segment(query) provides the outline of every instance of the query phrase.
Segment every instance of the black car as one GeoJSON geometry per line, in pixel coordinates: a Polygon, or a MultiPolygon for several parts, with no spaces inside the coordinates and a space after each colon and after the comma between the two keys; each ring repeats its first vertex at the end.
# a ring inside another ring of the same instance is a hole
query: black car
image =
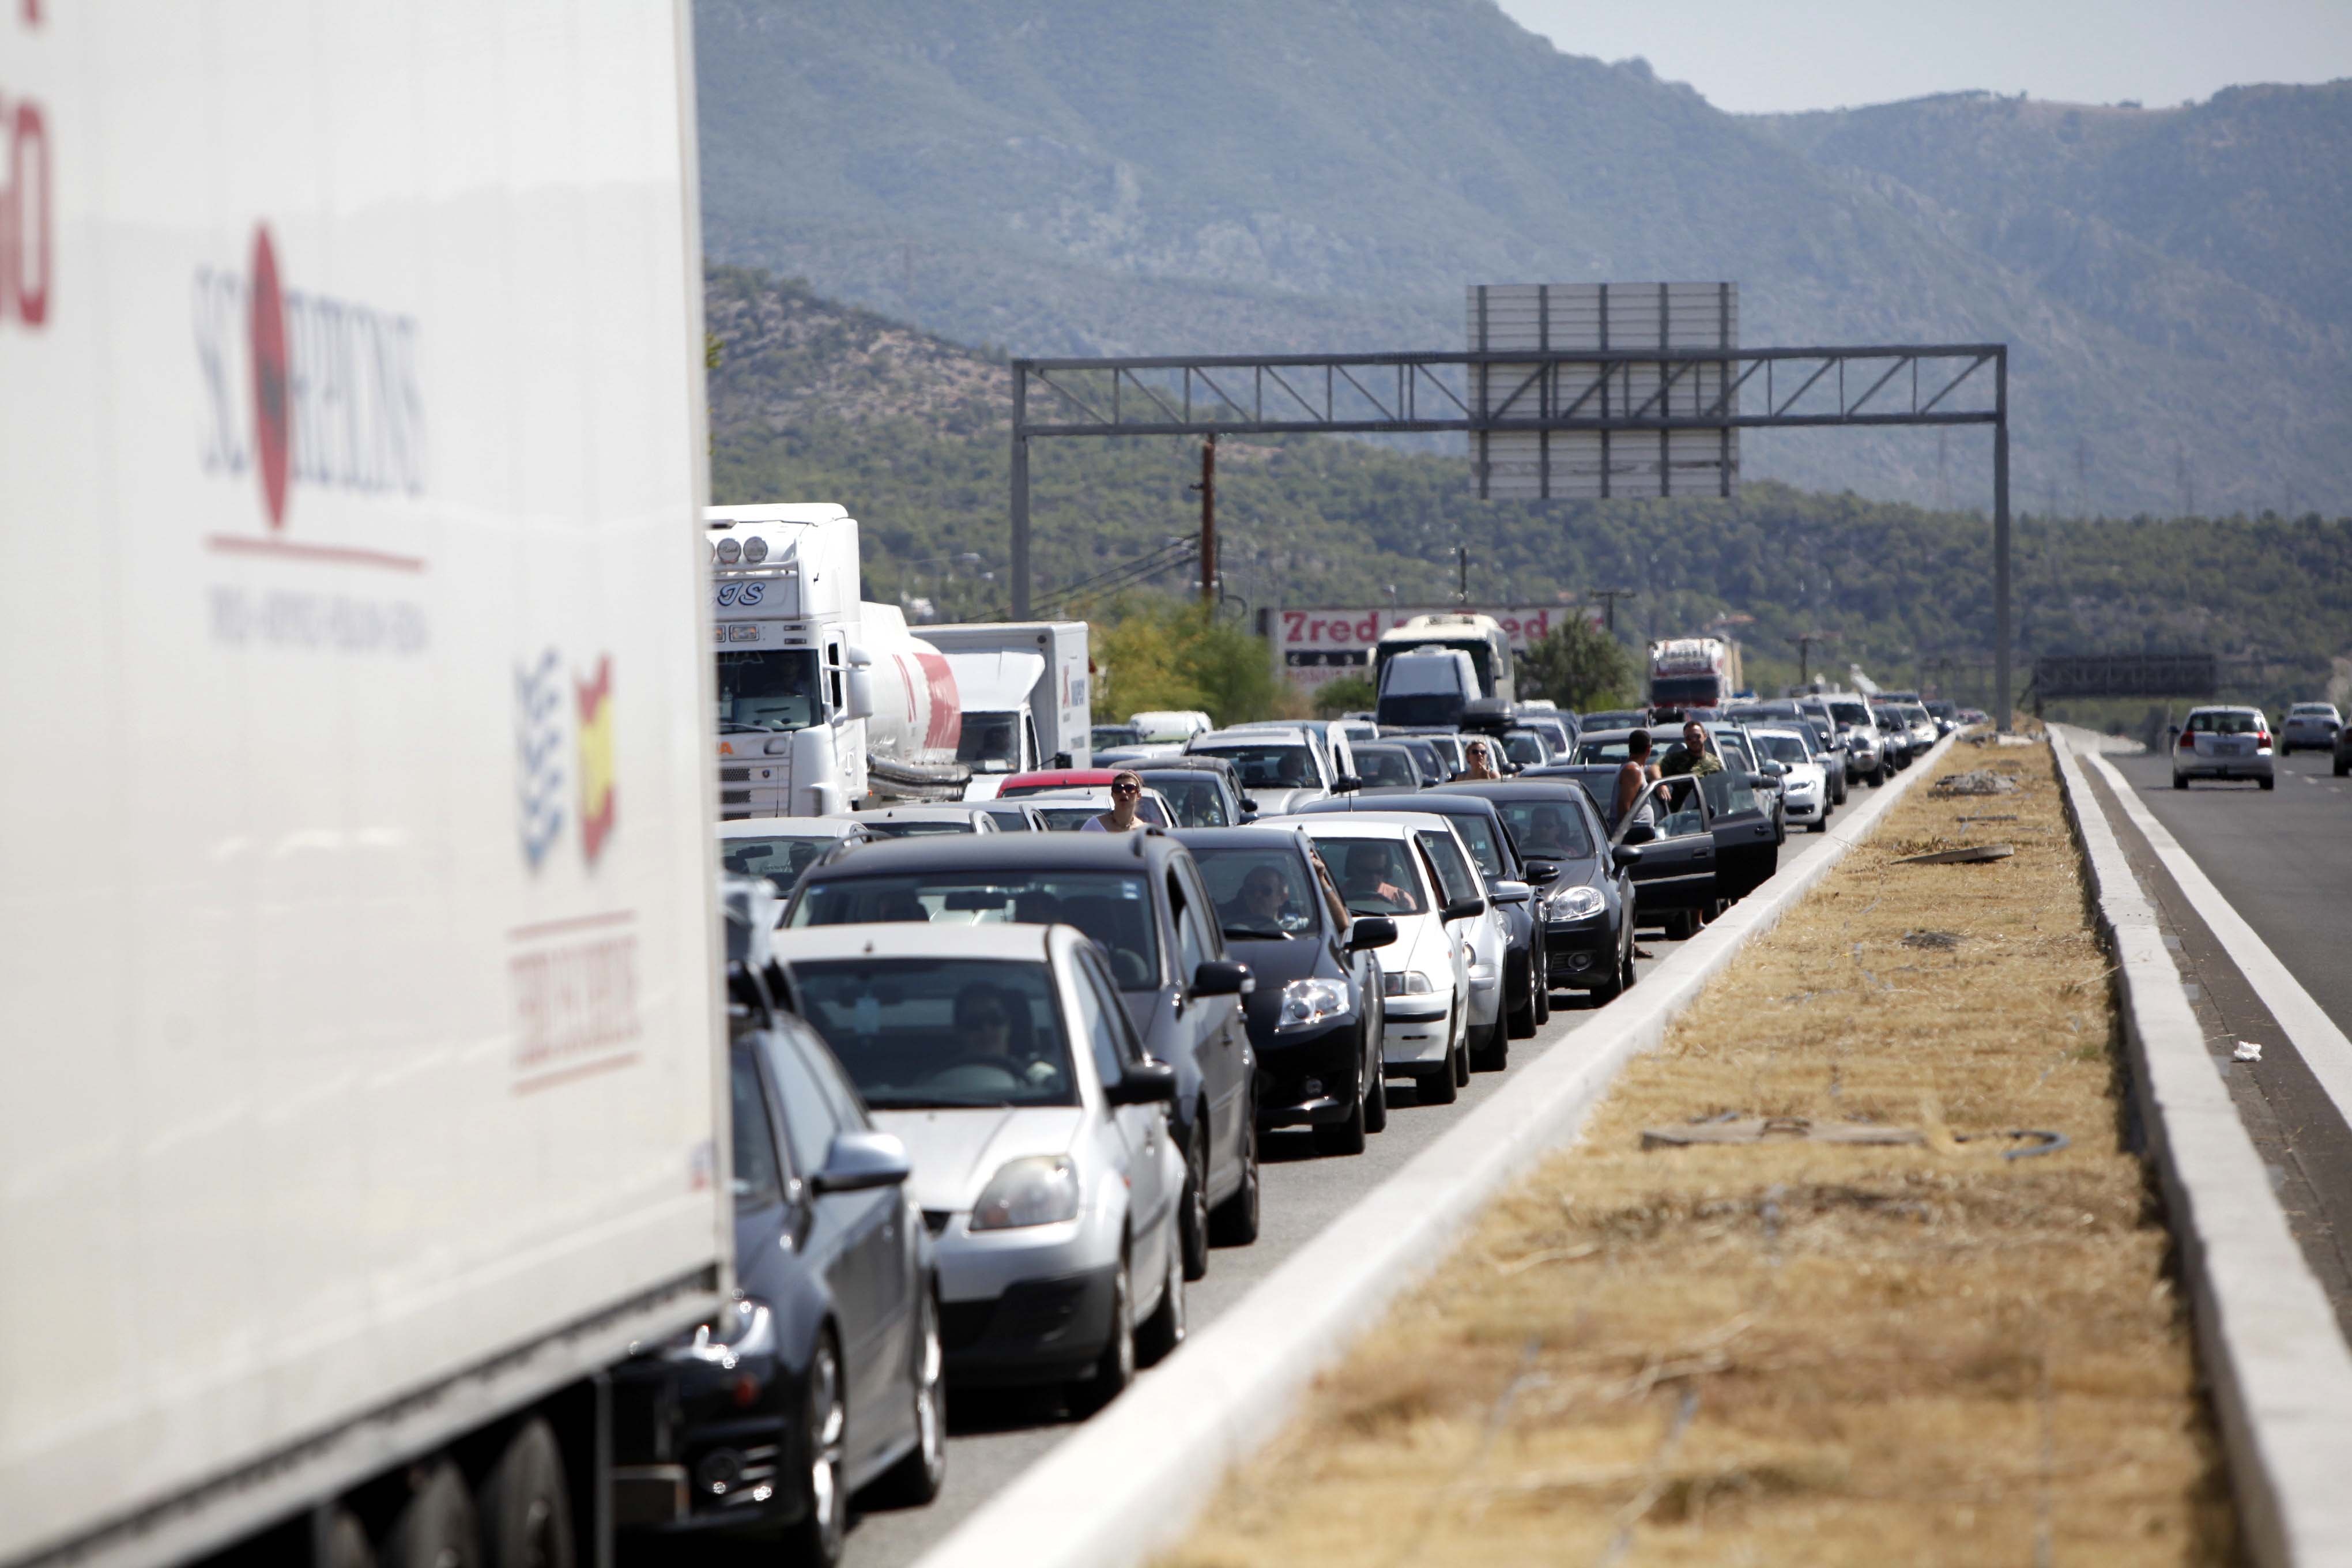
{"type": "Polygon", "coordinates": [[[1256,1114],[1261,1128],[1309,1126],[1318,1150],[1326,1153],[1360,1153],[1368,1133],[1382,1131],[1388,1120],[1381,1051],[1385,1019],[1381,970],[1372,952],[1397,940],[1393,920],[1377,916],[1351,917],[1314,844],[1304,833],[1251,829],[1193,829],[1177,834],[1199,867],[1233,957],[1249,964],[1257,984],[1246,1005],[1248,1026],[1257,1056],[1256,1114]]]}
{"type": "Polygon", "coordinates": [[[1683,940],[1694,935],[1724,895],[1718,881],[1717,841],[1704,783],[1714,776],[1676,775],[1649,783],[1614,829],[1612,841],[1629,863],[1639,923],[1660,926],[1670,939],[1683,940]]]}
{"type": "Polygon", "coordinates": [[[1211,754],[1160,756],[1131,762],[1147,787],[1159,791],[1168,801],[1176,826],[1182,827],[1218,827],[1249,823],[1256,819],[1256,803],[1243,788],[1238,773],[1230,759],[1211,754]]]}
{"type": "MultiPolygon", "coordinates": [[[[740,957],[729,965],[730,1151],[738,1298],[694,1334],[625,1363],[613,1375],[613,1500],[617,1526],[645,1533],[783,1533],[793,1561],[829,1564],[838,1560],[853,1494],[870,1504],[921,1504],[938,1495],[946,1467],[938,1289],[929,1236],[905,1184],[911,1166],[899,1140],[874,1131],[856,1095],[815,1033],[779,1006],[757,957],[740,957]]],[[[730,948],[752,946],[739,901],[730,919],[730,948]]]]}
{"type": "Polygon", "coordinates": [[[1625,868],[1640,858],[1637,853],[1619,864],[1591,795],[1575,780],[1525,776],[1508,781],[1455,783],[1434,793],[1439,796],[1459,795],[1484,798],[1493,805],[1523,866],[1544,925],[1543,970],[1545,990],[1581,989],[1606,1002],[1633,982],[1634,883],[1625,868]]]}
{"type": "Polygon", "coordinates": [[[1426,771],[1413,750],[1394,741],[1355,743],[1350,749],[1363,793],[1391,795],[1415,792],[1441,780],[1426,771]]]}
{"type": "Polygon", "coordinates": [[[1150,1056],[1174,1067],[1180,1087],[1171,1122],[1188,1163],[1181,1222],[1187,1279],[1205,1274],[1210,1243],[1243,1246],[1257,1237],[1260,1187],[1254,1088],[1257,1063],[1242,1006],[1250,981],[1229,957],[1216,912],[1188,850],[1162,830],[1147,828],[1118,835],[1064,833],[972,836],[902,840],[864,846],[811,869],[799,885],[783,921],[785,927],[910,921],[967,922],[1009,910],[1016,922],[1075,925],[1103,948],[1130,1017],[1150,1056]]]}
{"type": "Polygon", "coordinates": [[[1513,887],[1530,888],[1534,881],[1507,826],[1490,799],[1448,787],[1418,792],[1411,800],[1345,797],[1304,806],[1297,815],[1345,812],[1428,812],[1448,816],[1463,837],[1510,931],[1505,982],[1507,1037],[1530,1038],[1550,1015],[1545,945],[1537,940],[1539,919],[1536,898],[1509,897],[1513,887]]]}

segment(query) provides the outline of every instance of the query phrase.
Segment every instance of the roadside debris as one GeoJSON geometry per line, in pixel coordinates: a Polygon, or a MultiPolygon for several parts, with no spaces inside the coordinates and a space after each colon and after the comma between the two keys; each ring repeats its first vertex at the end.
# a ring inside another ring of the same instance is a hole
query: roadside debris
{"type": "Polygon", "coordinates": [[[1900,940],[1903,945],[1915,948],[1939,951],[1955,950],[1965,939],[1959,933],[1933,930],[1916,930],[1906,932],[1900,940]]]}
{"type": "Polygon", "coordinates": [[[2020,786],[2017,778],[1986,768],[1945,776],[1936,781],[1930,793],[1937,797],[1993,795],[2014,793],[2020,786]]]}
{"type": "Polygon", "coordinates": [[[1906,858],[1893,863],[1904,865],[1932,865],[1981,863],[2007,858],[2014,854],[2014,847],[2008,844],[1996,844],[1960,848],[1906,858]]]}
{"type": "Polygon", "coordinates": [[[1924,1145],[1925,1135],[1914,1129],[1859,1123],[1817,1123],[1801,1117],[1740,1117],[1727,1115],[1687,1125],[1644,1129],[1640,1135],[1642,1148],[1757,1143],[1770,1138],[1801,1139],[1824,1143],[1856,1145],[1924,1145]]]}
{"type": "Polygon", "coordinates": [[[2263,1047],[2257,1042],[2240,1040],[2232,1052],[2232,1061],[2245,1063],[2259,1062],[2262,1058],[2263,1047]]]}

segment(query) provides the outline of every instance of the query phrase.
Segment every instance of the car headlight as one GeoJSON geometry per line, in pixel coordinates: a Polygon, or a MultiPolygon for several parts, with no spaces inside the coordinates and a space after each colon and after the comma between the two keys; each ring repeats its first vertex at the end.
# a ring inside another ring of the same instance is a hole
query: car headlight
{"type": "Polygon", "coordinates": [[[674,1362],[700,1362],[732,1371],[742,1358],[774,1354],[776,1348],[773,1313],[767,1304],[754,1298],[739,1297],[723,1305],[709,1323],[699,1325],[689,1334],[664,1348],[663,1358],[674,1362]]]}
{"type": "Polygon", "coordinates": [[[1586,919],[1600,913],[1605,909],[1605,898],[1597,889],[1579,884],[1564,889],[1553,896],[1549,904],[1549,912],[1552,918],[1562,920],[1586,919]]]}
{"type": "Polygon", "coordinates": [[[1066,1155],[1024,1157],[1008,1162],[995,1173],[977,1201],[968,1226],[971,1232],[1024,1227],[1068,1221],[1077,1216],[1080,1205],[1079,1180],[1074,1162],[1066,1155]]]}
{"type": "Polygon", "coordinates": [[[1436,988],[1430,975],[1421,971],[1399,971],[1383,973],[1383,994],[1388,996],[1433,994],[1436,988]]]}
{"type": "Polygon", "coordinates": [[[1302,978],[1285,984],[1277,1014],[1277,1030],[1305,1028],[1344,1015],[1349,1010],[1345,988],[1334,981],[1318,978],[1302,978]]]}

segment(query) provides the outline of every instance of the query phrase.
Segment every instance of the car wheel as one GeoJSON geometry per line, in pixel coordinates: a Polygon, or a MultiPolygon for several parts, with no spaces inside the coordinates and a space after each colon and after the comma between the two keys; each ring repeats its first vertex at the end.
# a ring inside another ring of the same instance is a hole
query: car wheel
{"type": "Polygon", "coordinates": [[[1827,827],[1829,819],[1826,808],[1822,815],[1808,825],[1807,831],[1816,834],[1825,832],[1827,827]]]}
{"type": "Polygon", "coordinates": [[[2177,773],[2173,775],[2172,786],[2175,790],[2185,791],[2188,787],[2188,782],[2185,776],[2177,773]]]}
{"type": "Polygon", "coordinates": [[[2266,792],[2274,788],[2274,777],[2265,776],[2259,780],[2260,787],[2266,792]]]}
{"type": "Polygon", "coordinates": [[[1185,1158],[1185,1179],[1178,1219],[1184,1275],[1189,1279],[1202,1279],[1207,1271],[1210,1239],[1209,1212],[1206,1195],[1208,1160],[1207,1116],[1205,1110],[1196,1114],[1193,1133],[1185,1158]]]}
{"type": "Polygon", "coordinates": [[[1502,1071],[1507,1068],[1509,1033],[1503,1019],[1499,1018],[1487,1028],[1483,1043],[1470,1051],[1467,1066],[1477,1071],[1502,1071]]]}
{"type": "Polygon", "coordinates": [[[2348,773],[2352,773],[2352,761],[2343,760],[2336,760],[2333,765],[2333,775],[2336,777],[2345,777],[2348,773]]]}
{"type": "Polygon", "coordinates": [[[929,1289],[919,1292],[917,1307],[919,1316],[912,1356],[912,1421],[917,1439],[915,1447],[868,1489],[867,1498],[878,1507],[919,1507],[935,1500],[944,1483],[946,1467],[941,1379],[944,1367],[937,1307],[929,1289]]]}
{"type": "Polygon", "coordinates": [[[1466,1022],[1467,1015],[1465,1007],[1464,1023],[1460,1037],[1456,1042],[1451,1058],[1454,1080],[1457,1088],[1466,1087],[1470,1079],[1472,1047],[1470,1027],[1466,1022]]]}
{"type": "Polygon", "coordinates": [[[1519,998],[1508,1009],[1506,1028],[1509,1038],[1532,1038],[1538,1026],[1537,1003],[1538,986],[1534,957],[1531,953],[1524,971],[1524,984],[1520,990],[1519,998]]]}
{"type": "Polygon", "coordinates": [[[1551,984],[1549,979],[1548,949],[1539,948],[1535,958],[1534,1002],[1537,1024],[1539,1028],[1547,1024],[1551,1011],[1550,998],[1551,984]]]}
{"type": "Polygon", "coordinates": [[[1109,1338],[1090,1376],[1071,1386],[1067,1398],[1074,1414],[1085,1418],[1104,1408],[1132,1383],[1136,1367],[1136,1337],[1133,1319],[1129,1256],[1123,1249],[1113,1279],[1109,1338]]]}
{"type": "Polygon", "coordinates": [[[1156,1364],[1181,1345],[1187,1333],[1185,1291],[1180,1248],[1172,1245],[1166,1248],[1169,1258],[1160,1301],[1138,1332],[1137,1352],[1140,1364],[1156,1364]]]}
{"type": "Polygon", "coordinates": [[[1242,1181],[1237,1190],[1211,1214],[1209,1225],[1212,1242],[1223,1247],[1250,1245],[1259,1235],[1261,1184],[1255,1109],[1253,1104],[1243,1118],[1244,1140],[1242,1181]]]}
{"type": "Polygon", "coordinates": [[[829,1333],[822,1333],[812,1356],[805,1390],[804,1427],[801,1447],[807,1463],[805,1513],[787,1532],[787,1554],[793,1562],[828,1568],[839,1562],[846,1529],[846,1498],[842,1494],[846,1410],[838,1354],[829,1333]]]}
{"type": "Polygon", "coordinates": [[[1377,1133],[1385,1131],[1388,1120],[1385,1083],[1384,1066],[1376,1062],[1369,1087],[1365,1118],[1366,1128],[1369,1132],[1377,1133]]]}
{"type": "Polygon", "coordinates": [[[1312,1128],[1313,1142],[1319,1155],[1351,1155],[1364,1152],[1368,1128],[1367,1087],[1359,1082],[1348,1119],[1342,1122],[1318,1124],[1312,1128]]]}
{"type": "Polygon", "coordinates": [[[1447,1021],[1448,1052],[1441,1067],[1435,1071],[1424,1072],[1416,1078],[1416,1101],[1423,1104],[1452,1104],[1459,1095],[1455,1068],[1459,1048],[1453,1033],[1454,1018],[1450,1013],[1447,1021]]]}
{"type": "Polygon", "coordinates": [[[475,1513],[467,1486],[455,1466],[444,1461],[432,1465],[400,1510],[386,1538],[381,1562],[388,1568],[478,1568],[482,1562],[475,1513]]]}
{"type": "Polygon", "coordinates": [[[482,1484],[478,1500],[487,1568],[572,1568],[575,1559],[572,1510],[561,1454],[554,1436],[545,1420],[534,1418],[520,1427],[482,1484]]]}

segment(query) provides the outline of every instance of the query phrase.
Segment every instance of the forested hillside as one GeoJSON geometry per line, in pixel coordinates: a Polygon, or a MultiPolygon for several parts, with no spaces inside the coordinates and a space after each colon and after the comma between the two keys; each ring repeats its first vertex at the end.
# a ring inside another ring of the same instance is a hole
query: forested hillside
{"type": "MultiPolygon", "coordinates": [[[[1931,510],[1757,483],[1731,501],[1496,503],[1474,499],[1464,458],[1399,454],[1333,438],[1220,445],[1219,497],[1229,607],[1344,603],[1441,598],[1452,588],[1455,543],[1467,544],[1475,594],[1538,602],[1607,586],[1638,590],[1619,613],[1626,637],[1687,632],[1723,614],[1753,616],[1741,632],[1768,680],[1794,677],[1794,637],[1811,629],[1840,634],[1826,657],[1907,682],[1934,659],[1980,660],[1992,643],[1989,523],[1980,512],[1931,510]]],[[[1007,378],[1002,361],[755,273],[720,268],[709,280],[709,322],[723,346],[710,384],[717,500],[838,500],[865,521],[870,589],[933,598],[952,616],[1002,614],[1006,605],[1007,378]]],[[[2331,656],[2352,651],[2352,520],[2204,519],[2061,520],[2024,511],[2015,530],[2020,643],[2031,652],[2198,649],[2241,657],[2247,693],[2273,700],[2325,683],[2331,656]]],[[[1196,530],[1197,445],[1148,438],[1040,446],[1032,468],[1040,596],[1196,530]]]]}
{"type": "MultiPolygon", "coordinates": [[[[2227,93],[2193,110],[2102,110],[1990,100],[1771,121],[1727,115],[1636,61],[1611,65],[1556,49],[1483,0],[698,0],[698,98],[707,247],[713,260],[764,267],[957,339],[1031,353],[1448,348],[1463,342],[1463,286],[1475,282],[1733,279],[1741,283],[1743,339],[1751,344],[1997,339],[2011,342],[2016,492],[2042,510],[2352,510],[2352,359],[2347,353],[2352,121],[2340,88],[2227,93]]],[[[1755,442],[1748,476],[1933,504],[1986,501],[1985,463],[1912,437],[1843,431],[1755,442]]]]}

